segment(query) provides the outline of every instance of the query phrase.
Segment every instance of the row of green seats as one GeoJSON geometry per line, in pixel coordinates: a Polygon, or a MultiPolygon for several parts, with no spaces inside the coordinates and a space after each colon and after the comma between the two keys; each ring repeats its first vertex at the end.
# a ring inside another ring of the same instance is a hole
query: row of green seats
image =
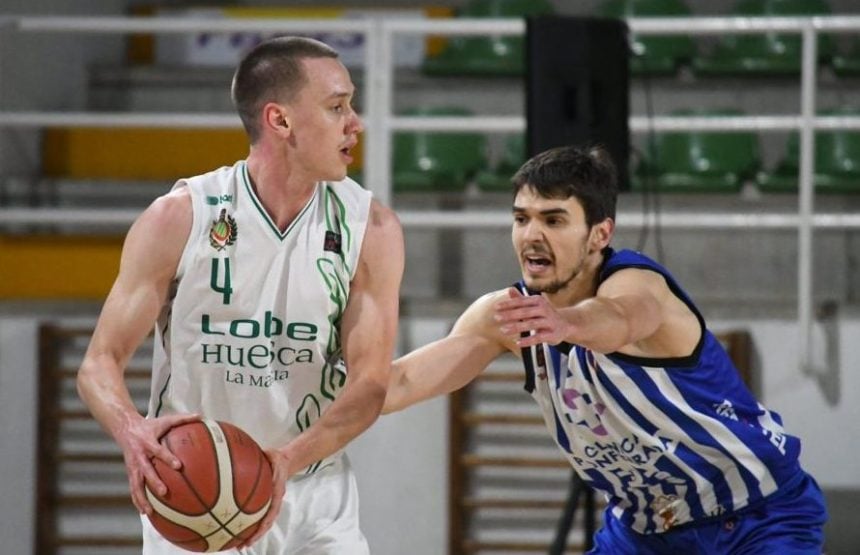
{"type": "MultiPolygon", "coordinates": [[[[672,74],[682,65],[687,65],[700,75],[755,74],[769,75],[794,74],[800,72],[802,41],[800,34],[770,33],[720,36],[712,51],[702,54],[691,36],[685,35],[660,36],[654,35],[631,37],[631,72],[635,74],[672,74]]],[[[440,53],[425,60],[422,71],[431,75],[489,75],[516,76],[524,74],[524,38],[508,36],[452,37],[440,53]]],[[[741,17],[781,17],[827,15],[832,13],[826,0],[739,0],[729,15],[741,17]]],[[[646,17],[686,17],[692,14],[684,0],[602,0],[594,15],[617,18],[646,17]]],[[[462,17],[524,17],[554,13],[554,7],[546,0],[473,0],[458,14],[462,17]]],[[[818,57],[820,64],[829,63],[838,75],[860,75],[860,39],[854,39],[843,52],[838,52],[833,37],[819,34],[818,57]]]]}
{"type": "MultiPolygon", "coordinates": [[[[656,135],[651,152],[646,152],[635,171],[632,184],[634,190],[656,189],[662,192],[737,192],[746,183],[754,183],[761,192],[796,192],[798,188],[799,164],[799,137],[797,133],[789,135],[785,150],[778,164],[772,168],[763,167],[758,135],[751,131],[716,132],[712,131],[663,132],[656,135]]],[[[815,167],[814,181],[817,192],[860,193],[860,132],[848,130],[818,130],[815,135],[814,163],[815,167]]],[[[675,115],[742,115],[738,110],[718,111],[677,111],[675,115]]],[[[848,107],[820,112],[821,116],[860,115],[860,110],[848,107]]]]}
{"type": "MultiPolygon", "coordinates": [[[[667,192],[738,192],[745,183],[756,183],[760,190],[768,192],[788,192],[797,190],[799,170],[799,141],[796,133],[789,136],[781,161],[773,168],[763,168],[758,134],[751,131],[687,131],[659,133],[634,170],[631,185],[633,190],[657,190],[667,192]]],[[[471,182],[486,191],[509,191],[511,177],[527,158],[523,134],[508,135],[497,163],[490,164],[487,157],[488,143],[485,134],[470,132],[414,132],[398,131],[393,136],[393,184],[395,192],[434,192],[461,191],[471,182]]],[[[815,185],[821,192],[860,193],[860,132],[849,130],[820,130],[815,135],[815,185]]],[[[471,113],[463,108],[437,107],[411,110],[408,115],[435,116],[467,116],[471,113]]],[[[724,116],[743,115],[739,110],[699,110],[695,111],[675,111],[673,115],[724,116]]],[[[843,108],[820,112],[825,116],[860,115],[860,109],[843,108]]]]}

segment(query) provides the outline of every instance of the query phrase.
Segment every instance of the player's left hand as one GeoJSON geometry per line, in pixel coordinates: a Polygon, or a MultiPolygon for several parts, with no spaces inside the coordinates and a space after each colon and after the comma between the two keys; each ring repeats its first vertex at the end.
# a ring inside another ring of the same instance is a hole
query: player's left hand
{"type": "Polygon", "coordinates": [[[501,333],[513,337],[519,347],[527,347],[543,343],[555,345],[565,340],[569,331],[569,324],[548,301],[541,295],[534,295],[524,296],[516,288],[510,287],[508,291],[508,299],[500,301],[495,305],[495,320],[499,325],[501,333]],[[533,332],[525,337],[521,337],[522,333],[533,332]]]}
{"type": "Polygon", "coordinates": [[[289,477],[289,460],[287,456],[277,449],[270,449],[264,451],[271,464],[273,472],[273,482],[271,504],[268,511],[261,521],[259,526],[254,535],[237,548],[242,549],[250,546],[255,543],[271,529],[279,514],[281,509],[283,500],[286,490],[286,484],[289,477]]]}

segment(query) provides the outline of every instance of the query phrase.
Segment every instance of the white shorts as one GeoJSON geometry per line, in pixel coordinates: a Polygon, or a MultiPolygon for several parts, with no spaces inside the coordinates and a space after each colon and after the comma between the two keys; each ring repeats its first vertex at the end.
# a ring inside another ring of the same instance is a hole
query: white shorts
{"type": "MultiPolygon", "coordinates": [[[[295,477],[289,481],[279,517],[267,534],[253,545],[240,551],[235,549],[220,553],[238,555],[369,555],[370,551],[366,540],[359,528],[358,495],[355,476],[344,454],[339,462],[312,475],[295,477]]],[[[177,547],[166,540],[154,529],[146,516],[142,514],[143,532],[143,555],[185,555],[193,553],[177,547]]]]}

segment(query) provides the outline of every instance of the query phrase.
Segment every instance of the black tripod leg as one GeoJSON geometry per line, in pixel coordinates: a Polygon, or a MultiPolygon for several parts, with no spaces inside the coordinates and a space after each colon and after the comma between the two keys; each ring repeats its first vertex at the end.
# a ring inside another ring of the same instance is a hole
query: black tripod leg
{"type": "Polygon", "coordinates": [[[569,532],[572,526],[581,494],[585,490],[587,496],[592,491],[583,482],[577,473],[573,470],[570,482],[568,496],[561,516],[557,525],[555,537],[549,551],[549,555],[562,555],[565,551],[569,532]]]}
{"type": "Polygon", "coordinates": [[[593,548],[593,541],[596,530],[596,512],[595,493],[593,489],[584,485],[583,486],[586,490],[585,494],[584,521],[585,543],[585,550],[588,551],[593,548]]]}

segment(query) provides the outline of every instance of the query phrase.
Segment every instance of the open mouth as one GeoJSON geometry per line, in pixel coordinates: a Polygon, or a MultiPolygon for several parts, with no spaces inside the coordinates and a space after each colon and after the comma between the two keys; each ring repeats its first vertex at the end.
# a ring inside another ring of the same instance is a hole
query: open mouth
{"type": "Polygon", "coordinates": [[[528,254],[523,256],[526,268],[531,272],[535,273],[539,273],[544,271],[552,265],[552,261],[550,257],[540,254],[528,254]]]}

